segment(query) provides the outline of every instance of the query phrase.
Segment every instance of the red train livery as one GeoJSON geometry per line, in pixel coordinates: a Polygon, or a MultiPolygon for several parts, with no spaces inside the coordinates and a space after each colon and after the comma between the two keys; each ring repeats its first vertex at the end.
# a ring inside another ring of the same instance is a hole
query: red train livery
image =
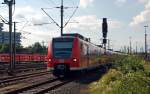
{"type": "MultiPolygon", "coordinates": [[[[47,60],[46,56],[47,57],[46,55],[34,54],[16,54],[16,62],[46,62],[47,60]]],[[[3,63],[9,63],[10,58],[9,55],[10,54],[0,54],[0,62],[3,63]]]]}
{"type": "MultiPolygon", "coordinates": [[[[87,38],[85,38],[81,35],[74,33],[76,34],[65,34],[61,37],[53,38],[52,42],[50,44],[49,42],[48,51],[48,62],[47,66],[48,70],[52,70],[54,75],[59,76],[64,75],[69,73],[67,72],[74,71],[79,71],[88,69],[97,67],[101,63],[94,62],[96,57],[98,57],[104,54],[104,49],[91,43],[87,38]]],[[[107,53],[111,54],[113,52],[108,51],[107,53]]]]}

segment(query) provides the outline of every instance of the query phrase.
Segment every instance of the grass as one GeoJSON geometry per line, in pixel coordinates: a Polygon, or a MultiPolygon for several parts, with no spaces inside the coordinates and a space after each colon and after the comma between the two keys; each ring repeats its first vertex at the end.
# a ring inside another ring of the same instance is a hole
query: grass
{"type": "Polygon", "coordinates": [[[144,67],[145,71],[150,72],[150,62],[148,62],[144,64],[144,67]]]}
{"type": "Polygon", "coordinates": [[[99,81],[95,82],[90,85],[89,86],[90,90],[90,94],[150,94],[150,62],[148,62],[139,57],[133,56],[121,56],[123,57],[119,57],[114,60],[115,63],[112,69],[109,70],[99,81]]]}

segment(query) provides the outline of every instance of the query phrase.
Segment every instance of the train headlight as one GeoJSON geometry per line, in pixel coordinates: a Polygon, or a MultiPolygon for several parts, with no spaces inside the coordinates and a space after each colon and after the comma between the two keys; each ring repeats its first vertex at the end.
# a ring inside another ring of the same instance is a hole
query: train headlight
{"type": "Polygon", "coordinates": [[[74,57],[73,62],[77,62],[77,59],[75,58],[74,57]]]}
{"type": "Polygon", "coordinates": [[[50,62],[53,60],[49,59],[47,60],[50,62]]]}

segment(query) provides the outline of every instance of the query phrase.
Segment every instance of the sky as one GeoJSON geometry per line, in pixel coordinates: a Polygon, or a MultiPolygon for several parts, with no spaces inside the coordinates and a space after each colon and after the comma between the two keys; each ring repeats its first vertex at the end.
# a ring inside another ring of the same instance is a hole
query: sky
{"type": "MultiPolygon", "coordinates": [[[[150,4],[150,0],[63,0],[64,2],[64,7],[68,7],[64,9],[64,26],[70,17],[71,18],[68,24],[64,27],[64,32],[62,33],[78,33],[90,38],[91,38],[91,41],[95,44],[101,44],[102,38],[102,18],[107,18],[108,20],[108,38],[110,41],[110,47],[116,50],[119,50],[125,46],[128,47],[129,45],[129,40],[131,40],[132,45],[132,49],[135,49],[136,45],[138,46],[138,50],[142,50],[142,47],[144,47],[144,36],[145,30],[144,26],[147,25],[149,26],[148,28],[146,28],[148,36],[148,48],[150,49],[150,4]],[[78,6],[77,10],[73,16],[73,17],[71,17],[73,13],[75,10],[78,6]]],[[[27,46],[32,44],[35,42],[40,42],[44,41],[46,46],[50,40],[54,37],[60,36],[60,28],[40,9],[43,8],[60,26],[60,9],[55,7],[60,7],[61,1],[62,0],[16,0],[15,9],[13,6],[13,21],[19,22],[17,24],[17,31],[22,33],[22,45],[27,46]]],[[[8,20],[8,5],[0,4],[0,15],[4,17],[4,18],[8,20]]],[[[7,31],[8,30],[8,26],[6,24],[4,29],[7,31]]],[[[0,3],[2,3],[3,1],[4,0],[0,0],[0,3]]]]}

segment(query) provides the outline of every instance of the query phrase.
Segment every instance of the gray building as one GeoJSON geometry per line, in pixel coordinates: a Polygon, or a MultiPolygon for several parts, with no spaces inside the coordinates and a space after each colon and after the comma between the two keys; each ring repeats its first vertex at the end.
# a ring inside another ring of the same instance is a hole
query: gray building
{"type": "MultiPolygon", "coordinates": [[[[3,25],[4,24],[0,23],[0,44],[9,44],[9,32],[7,32],[3,31],[3,25]]],[[[16,40],[16,44],[21,44],[21,33],[17,32],[16,33],[16,38],[15,36],[16,40]]],[[[14,43],[14,32],[12,32],[12,43],[14,43]]]]}

